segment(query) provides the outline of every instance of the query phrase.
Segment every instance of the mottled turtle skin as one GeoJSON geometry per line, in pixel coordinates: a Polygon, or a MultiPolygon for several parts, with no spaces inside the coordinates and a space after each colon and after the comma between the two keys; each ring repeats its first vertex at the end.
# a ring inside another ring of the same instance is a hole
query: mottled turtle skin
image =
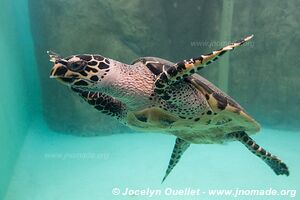
{"type": "Polygon", "coordinates": [[[131,64],[126,64],[98,55],[83,54],[62,58],[53,52],[49,52],[50,60],[55,63],[50,76],[69,86],[73,92],[77,93],[87,102],[103,113],[111,116],[133,129],[142,131],[166,133],[177,136],[176,141],[163,182],[178,162],[181,156],[191,143],[200,144],[222,143],[235,140],[241,142],[252,152],[263,159],[273,170],[278,175],[282,174],[289,175],[288,167],[275,156],[266,151],[258,145],[248,136],[259,131],[260,126],[238,103],[207,80],[195,73],[216,60],[225,53],[241,45],[253,37],[249,36],[241,40],[208,54],[175,63],[160,58],[150,57],[143,57],[136,60],[131,64]]]}

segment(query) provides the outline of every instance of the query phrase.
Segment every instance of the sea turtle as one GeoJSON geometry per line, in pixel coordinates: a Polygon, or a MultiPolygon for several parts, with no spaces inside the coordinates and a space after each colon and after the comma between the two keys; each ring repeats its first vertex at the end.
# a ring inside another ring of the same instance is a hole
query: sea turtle
{"type": "Polygon", "coordinates": [[[48,52],[50,59],[54,64],[50,76],[69,86],[74,92],[78,94],[86,101],[100,111],[115,118],[124,124],[136,130],[166,133],[176,136],[176,142],[166,171],[162,181],[164,181],[191,143],[198,144],[224,143],[230,141],[240,141],[253,153],[262,159],[266,164],[270,166],[277,175],[289,175],[288,166],[275,156],[271,154],[258,145],[249,135],[260,131],[260,126],[238,103],[207,80],[195,73],[216,60],[225,53],[232,50],[254,37],[251,35],[213,52],[208,54],[175,63],[157,57],[145,57],[139,58],[130,64],[125,64],[97,54],[93,55],[88,54],[74,55],[63,58],[53,52],[48,52]]]}

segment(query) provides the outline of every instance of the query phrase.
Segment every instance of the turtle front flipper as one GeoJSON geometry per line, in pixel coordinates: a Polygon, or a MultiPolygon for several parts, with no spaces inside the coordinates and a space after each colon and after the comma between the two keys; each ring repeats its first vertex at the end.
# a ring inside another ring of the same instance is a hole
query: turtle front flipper
{"type": "Polygon", "coordinates": [[[211,63],[227,52],[233,50],[234,48],[239,46],[250,40],[253,36],[254,35],[252,35],[240,40],[232,43],[218,50],[212,52],[208,54],[202,55],[198,57],[189,59],[190,60],[184,60],[182,61],[177,63],[161,73],[157,78],[155,82],[155,90],[158,95],[164,96],[164,92],[166,88],[170,85],[175,83],[188,76],[190,76],[211,63]]]}
{"type": "Polygon", "coordinates": [[[257,144],[256,144],[254,140],[248,136],[245,132],[241,131],[242,132],[237,132],[231,133],[227,136],[230,138],[233,138],[241,142],[254,154],[262,159],[265,163],[269,165],[276,174],[277,175],[284,175],[289,176],[289,171],[287,165],[275,156],[268,152],[257,144]]]}
{"type": "Polygon", "coordinates": [[[87,102],[95,108],[101,112],[107,115],[109,115],[117,119],[122,121],[127,114],[127,109],[125,105],[121,102],[116,99],[105,94],[104,93],[96,92],[82,90],[78,88],[71,87],[71,89],[81,97],[87,102]]]}
{"type": "Polygon", "coordinates": [[[164,181],[179,161],[181,157],[186,150],[190,145],[190,143],[185,141],[186,140],[179,139],[181,138],[176,138],[176,140],[171,157],[169,162],[168,167],[165,173],[165,175],[162,181],[162,184],[164,181]]]}

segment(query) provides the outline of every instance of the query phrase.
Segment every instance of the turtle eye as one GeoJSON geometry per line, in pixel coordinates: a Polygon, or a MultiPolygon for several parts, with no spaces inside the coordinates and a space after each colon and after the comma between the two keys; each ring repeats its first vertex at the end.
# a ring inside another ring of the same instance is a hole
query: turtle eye
{"type": "Polygon", "coordinates": [[[81,61],[77,61],[69,63],[68,62],[68,67],[67,65],[68,69],[70,69],[71,71],[78,72],[83,71],[85,68],[87,64],[87,62],[85,61],[79,60],[81,61]]]}

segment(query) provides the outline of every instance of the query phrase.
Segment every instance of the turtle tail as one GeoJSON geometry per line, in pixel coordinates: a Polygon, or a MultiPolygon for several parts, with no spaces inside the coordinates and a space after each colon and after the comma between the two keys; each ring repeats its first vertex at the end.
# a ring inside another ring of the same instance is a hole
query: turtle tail
{"type": "Polygon", "coordinates": [[[176,165],[179,161],[181,157],[186,150],[190,145],[190,143],[185,141],[186,140],[179,139],[181,138],[176,138],[176,140],[172,153],[168,166],[167,171],[166,169],[165,175],[161,183],[163,183],[172,170],[176,165]]]}
{"type": "Polygon", "coordinates": [[[238,132],[230,133],[228,136],[237,140],[244,144],[251,152],[262,159],[266,164],[270,166],[277,176],[278,175],[284,175],[289,176],[289,171],[287,165],[278,158],[270,153],[268,152],[257,144],[256,144],[254,140],[247,135],[244,131],[242,131],[238,132]]]}

